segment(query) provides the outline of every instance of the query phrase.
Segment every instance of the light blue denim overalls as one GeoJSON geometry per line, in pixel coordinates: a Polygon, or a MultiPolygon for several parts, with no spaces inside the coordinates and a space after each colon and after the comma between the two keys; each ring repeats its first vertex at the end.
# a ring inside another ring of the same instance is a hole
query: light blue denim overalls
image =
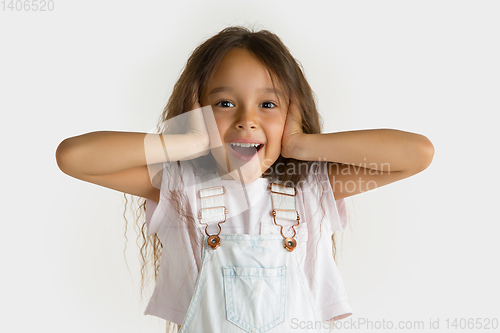
{"type": "MultiPolygon", "coordinates": [[[[230,333],[253,332],[283,333],[292,332],[323,332],[318,329],[305,329],[301,322],[318,322],[311,295],[303,270],[306,252],[307,230],[305,223],[300,223],[299,215],[295,209],[295,188],[283,186],[272,183],[270,187],[276,225],[271,225],[259,235],[239,234],[219,234],[226,218],[227,209],[224,204],[224,190],[219,175],[211,173],[200,177],[201,183],[197,192],[198,198],[200,224],[218,224],[219,235],[208,236],[204,236],[201,267],[195,287],[193,296],[179,333],[230,333]],[[280,230],[279,224],[284,224],[282,219],[293,220],[294,224],[287,220],[289,226],[294,225],[294,229],[285,227],[280,230]]],[[[261,221],[249,221],[256,224],[261,221]]]]}

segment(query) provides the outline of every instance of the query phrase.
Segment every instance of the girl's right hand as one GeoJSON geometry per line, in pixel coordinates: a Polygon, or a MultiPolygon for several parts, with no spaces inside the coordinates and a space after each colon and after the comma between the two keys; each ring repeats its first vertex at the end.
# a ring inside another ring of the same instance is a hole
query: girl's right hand
{"type": "Polygon", "coordinates": [[[186,134],[190,136],[194,141],[194,149],[193,156],[197,157],[207,155],[210,151],[210,137],[208,129],[206,123],[204,115],[204,111],[207,112],[207,110],[202,110],[208,107],[202,108],[198,100],[197,96],[194,96],[192,105],[190,111],[188,111],[188,129],[186,134]]]}

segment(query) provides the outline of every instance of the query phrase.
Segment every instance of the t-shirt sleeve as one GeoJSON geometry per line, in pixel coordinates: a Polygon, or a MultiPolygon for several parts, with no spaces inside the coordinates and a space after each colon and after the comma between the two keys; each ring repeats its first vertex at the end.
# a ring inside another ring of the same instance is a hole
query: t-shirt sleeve
{"type": "MultiPolygon", "coordinates": [[[[338,216],[339,228],[333,230],[344,230],[347,228],[348,220],[348,215],[345,201],[342,197],[342,199],[335,200],[335,203],[338,216]]],[[[332,190],[332,194],[334,197],[334,194],[332,190]]]]}
{"type": "Polygon", "coordinates": [[[194,187],[195,179],[192,173],[192,168],[189,163],[181,162],[179,165],[176,160],[171,162],[165,162],[154,168],[155,172],[162,172],[162,176],[160,190],[159,202],[157,203],[150,199],[146,199],[146,223],[148,231],[148,235],[151,236],[164,229],[170,227],[177,217],[177,210],[173,204],[173,193],[188,192],[188,196],[194,197],[194,187]]]}
{"type": "Polygon", "coordinates": [[[306,178],[306,184],[304,196],[304,201],[307,201],[305,206],[313,213],[321,210],[321,204],[325,211],[325,217],[330,223],[332,231],[342,231],[346,229],[348,222],[348,215],[344,199],[335,200],[334,193],[329,179],[326,161],[318,162],[316,167],[312,167],[306,178]]]}

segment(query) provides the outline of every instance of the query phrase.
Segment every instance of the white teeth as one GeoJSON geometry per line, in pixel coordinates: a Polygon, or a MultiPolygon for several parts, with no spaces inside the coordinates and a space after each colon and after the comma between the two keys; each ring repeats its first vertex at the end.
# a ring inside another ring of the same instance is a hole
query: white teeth
{"type": "Polygon", "coordinates": [[[234,146],[247,147],[257,147],[261,145],[257,143],[232,143],[230,144],[234,146]]]}

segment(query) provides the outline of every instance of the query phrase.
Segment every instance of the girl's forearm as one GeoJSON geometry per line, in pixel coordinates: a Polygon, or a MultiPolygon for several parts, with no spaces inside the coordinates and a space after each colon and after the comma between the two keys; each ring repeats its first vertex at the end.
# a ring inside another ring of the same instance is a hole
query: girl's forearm
{"type": "Polygon", "coordinates": [[[65,139],[58,147],[56,153],[57,162],[62,171],[71,175],[85,174],[92,175],[110,174],[131,168],[162,162],[189,159],[199,156],[200,149],[194,136],[189,134],[163,135],[167,155],[161,141],[159,134],[127,132],[99,131],[65,139]]]}
{"type": "Polygon", "coordinates": [[[424,169],[431,163],[434,152],[434,148],[429,139],[422,135],[393,129],[372,129],[340,132],[323,134],[301,134],[300,138],[296,139],[293,150],[296,159],[311,161],[327,161],[354,165],[381,171],[399,171],[419,169],[424,169]]]}

